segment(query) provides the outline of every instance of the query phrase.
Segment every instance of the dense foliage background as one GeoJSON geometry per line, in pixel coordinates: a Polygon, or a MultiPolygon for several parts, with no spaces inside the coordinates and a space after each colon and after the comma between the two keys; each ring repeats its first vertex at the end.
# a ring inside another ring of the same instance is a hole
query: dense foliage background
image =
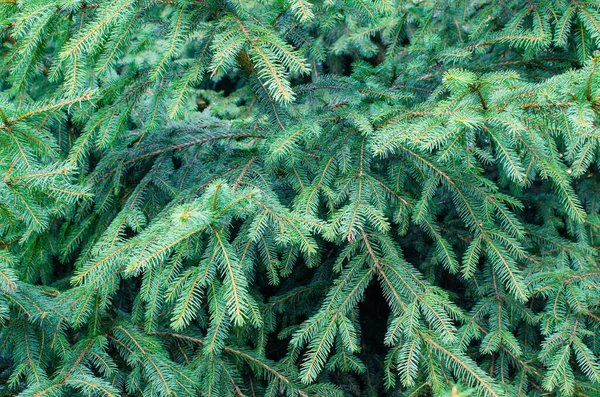
{"type": "Polygon", "coordinates": [[[600,84],[600,1],[589,0],[0,0],[0,319],[0,394],[24,396],[420,396],[465,394],[488,396],[600,396],[599,142],[600,84]]]}

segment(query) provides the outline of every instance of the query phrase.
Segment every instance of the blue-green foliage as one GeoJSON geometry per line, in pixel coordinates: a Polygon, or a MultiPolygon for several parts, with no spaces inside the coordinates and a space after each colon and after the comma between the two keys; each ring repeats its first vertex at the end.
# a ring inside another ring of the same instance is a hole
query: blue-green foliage
{"type": "Polygon", "coordinates": [[[0,0],[0,341],[0,394],[24,396],[434,396],[600,396],[600,268],[598,264],[600,192],[598,148],[600,140],[600,2],[593,0],[429,0],[0,0]]]}

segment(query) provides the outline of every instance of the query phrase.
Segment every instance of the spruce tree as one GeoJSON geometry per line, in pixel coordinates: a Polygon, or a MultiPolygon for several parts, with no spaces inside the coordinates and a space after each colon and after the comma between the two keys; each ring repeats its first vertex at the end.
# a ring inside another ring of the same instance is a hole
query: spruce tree
{"type": "Polygon", "coordinates": [[[600,174],[600,1],[591,0],[0,0],[0,395],[27,397],[53,396],[274,396],[600,396],[600,174]]]}

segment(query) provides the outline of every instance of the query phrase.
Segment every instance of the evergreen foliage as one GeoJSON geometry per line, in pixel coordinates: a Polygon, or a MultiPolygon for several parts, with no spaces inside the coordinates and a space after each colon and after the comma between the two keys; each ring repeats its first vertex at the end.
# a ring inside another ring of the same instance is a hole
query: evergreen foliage
{"type": "Polygon", "coordinates": [[[600,396],[600,174],[600,1],[591,0],[0,0],[0,374],[0,394],[23,396],[413,396],[600,396]]]}

